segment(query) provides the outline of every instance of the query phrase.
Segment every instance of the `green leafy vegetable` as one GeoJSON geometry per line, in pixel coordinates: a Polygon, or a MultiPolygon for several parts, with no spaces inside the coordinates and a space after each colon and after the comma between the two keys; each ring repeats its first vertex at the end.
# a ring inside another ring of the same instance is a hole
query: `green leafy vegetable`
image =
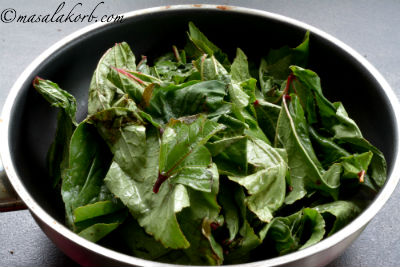
{"type": "Polygon", "coordinates": [[[295,48],[290,48],[287,46],[277,49],[271,49],[266,57],[262,58],[259,69],[259,79],[261,88],[260,89],[263,96],[269,101],[276,104],[282,96],[282,86],[290,73],[289,67],[292,65],[297,65],[303,67],[307,65],[309,50],[309,32],[307,32],[302,43],[295,48]]]}
{"type": "Polygon", "coordinates": [[[55,137],[47,156],[49,172],[55,187],[61,184],[61,197],[64,202],[67,226],[77,234],[93,242],[105,243],[109,247],[144,259],[175,264],[210,265],[235,264],[282,255],[311,246],[340,230],[358,216],[384,184],[386,177],[386,163],[382,152],[364,139],[360,130],[340,102],[332,103],[323,94],[320,79],[316,73],[306,68],[310,41],[308,31],[301,43],[293,48],[287,46],[271,50],[263,57],[253,60],[247,58],[244,50],[238,48],[231,64],[228,55],[206,37],[194,24],[190,22],[185,47],[166,48],[166,53],[151,61],[144,55],[137,64],[135,56],[127,43],[118,43],[101,57],[90,82],[87,118],[78,124],[75,119],[76,103],[74,97],[51,81],[36,78],[32,85],[51,105],[59,108],[55,137]]]}
{"type": "Polygon", "coordinates": [[[122,208],[122,207],[112,195],[104,183],[104,178],[110,163],[110,156],[107,148],[99,137],[95,128],[83,121],[77,128],[71,138],[69,149],[69,155],[67,168],[63,171],[61,192],[66,209],[67,224],[73,227],[75,223],[86,219],[111,213],[122,208]]]}
{"type": "MultiPolygon", "coordinates": [[[[89,90],[88,111],[89,114],[93,114],[99,111],[110,108],[118,95],[124,92],[123,88],[119,87],[115,84],[110,83],[108,78],[114,70],[113,75],[115,79],[121,78],[125,75],[119,72],[115,73],[115,69],[136,70],[135,57],[127,43],[123,42],[117,44],[106,52],[100,60],[95,71],[91,81],[89,90]]],[[[123,86],[123,82],[120,82],[119,86],[123,86]]]]}
{"type": "Polygon", "coordinates": [[[249,221],[247,217],[247,209],[245,205],[245,194],[242,187],[233,187],[231,195],[231,202],[236,204],[236,212],[241,224],[239,231],[237,234],[235,239],[229,239],[226,241],[224,241],[228,254],[226,257],[226,263],[240,263],[248,261],[250,259],[251,251],[258,247],[263,242],[260,238],[255,232],[254,228],[251,226],[249,221]]]}
{"type": "MultiPolygon", "coordinates": [[[[207,120],[203,115],[198,118],[186,117],[181,120],[172,120],[167,124],[162,137],[161,142],[159,161],[159,180],[162,184],[163,179],[169,179],[170,183],[177,184],[183,184],[197,190],[210,192],[215,178],[214,167],[211,160],[211,154],[204,145],[214,134],[223,129],[223,125],[207,120]]],[[[155,192],[159,190],[155,187],[160,185],[157,183],[154,188],[155,192]]]]}
{"type": "Polygon", "coordinates": [[[162,123],[166,123],[172,118],[178,118],[190,115],[195,115],[201,113],[209,113],[216,112],[223,104],[223,99],[226,94],[226,85],[220,81],[212,80],[213,81],[195,82],[190,82],[182,84],[178,86],[172,85],[166,87],[159,87],[155,88],[149,103],[149,107],[145,110],[156,119],[157,119],[162,123]]]}
{"type": "Polygon", "coordinates": [[[261,140],[257,140],[249,139],[247,146],[247,154],[248,164],[251,164],[255,172],[249,175],[243,177],[237,176],[229,176],[229,179],[238,183],[245,188],[250,196],[245,199],[249,209],[256,214],[261,221],[268,222],[273,218],[273,213],[280,208],[284,201],[286,190],[286,183],[285,178],[287,170],[287,165],[286,161],[278,151],[261,140]]]}
{"type": "Polygon", "coordinates": [[[306,208],[298,212],[287,217],[277,217],[270,223],[261,230],[260,234],[265,241],[274,244],[274,248],[278,254],[282,255],[299,249],[303,249],[312,245],[320,241],[323,237],[325,233],[325,222],[321,214],[317,210],[306,208]]]}
{"type": "MultiPolygon", "coordinates": [[[[189,22],[189,31],[188,35],[191,42],[187,44],[190,45],[194,46],[197,51],[191,56],[196,56],[199,52],[202,54],[214,55],[218,61],[222,63],[225,66],[230,66],[230,63],[227,55],[219,48],[211,42],[208,39],[192,22],[189,22]]],[[[191,54],[189,50],[188,54],[191,54]]]]}
{"type": "MultiPolygon", "coordinates": [[[[360,207],[356,203],[349,201],[337,201],[320,205],[313,208],[319,212],[322,216],[326,216],[328,214],[333,215],[335,218],[331,229],[328,234],[329,236],[336,232],[342,228],[358,215],[361,211],[360,207]]],[[[329,222],[329,218],[324,219],[329,222]]]]}
{"type": "Polygon", "coordinates": [[[77,125],[75,117],[76,109],[76,101],[74,97],[67,92],[61,89],[56,83],[36,77],[33,83],[34,88],[53,106],[60,108],[57,119],[57,125],[54,142],[52,143],[47,155],[47,164],[50,176],[53,180],[53,187],[57,186],[61,180],[61,173],[62,169],[66,168],[66,163],[68,159],[69,149],[65,144],[68,144],[73,132],[77,125]]]}
{"type": "Polygon", "coordinates": [[[292,94],[288,98],[284,97],[282,104],[282,110],[278,120],[276,138],[276,143],[281,145],[286,149],[290,171],[291,187],[292,189],[286,198],[286,203],[290,204],[297,200],[302,198],[311,190],[319,190],[327,193],[335,199],[338,197],[338,192],[340,173],[334,172],[325,172],[322,167],[316,156],[310,140],[307,125],[302,107],[297,96],[292,94]]]}

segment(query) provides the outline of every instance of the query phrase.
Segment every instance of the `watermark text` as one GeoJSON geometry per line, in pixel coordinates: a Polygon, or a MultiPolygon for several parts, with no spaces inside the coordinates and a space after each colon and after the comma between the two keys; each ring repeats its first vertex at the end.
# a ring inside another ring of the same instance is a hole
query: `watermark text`
{"type": "Polygon", "coordinates": [[[109,14],[105,14],[99,15],[100,7],[105,3],[102,1],[92,7],[89,12],[83,12],[83,3],[79,2],[72,6],[67,7],[65,2],[61,2],[54,11],[48,13],[38,14],[25,14],[17,12],[14,8],[6,8],[1,10],[0,17],[0,21],[3,23],[71,23],[86,22],[90,23],[95,22],[121,23],[125,20],[123,15],[109,14]]]}

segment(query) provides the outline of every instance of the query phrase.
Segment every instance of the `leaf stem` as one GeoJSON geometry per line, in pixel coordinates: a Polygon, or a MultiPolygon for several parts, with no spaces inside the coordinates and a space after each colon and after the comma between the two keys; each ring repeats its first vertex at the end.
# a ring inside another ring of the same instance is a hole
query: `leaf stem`
{"type": "Polygon", "coordinates": [[[39,84],[39,81],[44,80],[38,76],[36,76],[32,83],[32,84],[34,87],[39,84]]]}
{"type": "Polygon", "coordinates": [[[281,96],[273,102],[273,104],[277,104],[282,98],[286,98],[285,99],[290,101],[291,99],[290,95],[288,95],[289,90],[293,80],[296,78],[292,72],[291,74],[289,74],[285,88],[281,96]]]}
{"type": "Polygon", "coordinates": [[[111,66],[111,68],[112,68],[118,72],[136,81],[141,84],[144,84],[144,81],[143,81],[137,77],[126,71],[122,69],[111,66]]]}
{"type": "Polygon", "coordinates": [[[361,183],[363,183],[364,182],[365,170],[361,170],[358,174],[360,184],[361,183]]]}
{"type": "Polygon", "coordinates": [[[288,95],[289,90],[292,83],[295,78],[294,74],[292,73],[290,74],[289,74],[286,85],[285,90],[284,88],[283,94],[284,96],[288,95]]]}
{"type": "Polygon", "coordinates": [[[158,174],[158,177],[153,187],[153,191],[154,193],[158,193],[159,189],[163,182],[165,182],[168,178],[169,176],[167,175],[163,172],[158,174]]]}
{"type": "Polygon", "coordinates": [[[193,149],[190,149],[187,153],[174,164],[167,172],[163,172],[159,173],[158,177],[155,184],[154,183],[153,192],[158,194],[159,188],[162,184],[164,182],[171,176],[171,171],[172,173],[174,169],[181,164],[186,157],[192,153],[193,149]]]}
{"type": "Polygon", "coordinates": [[[136,67],[137,68],[138,68],[143,64],[145,64],[143,63],[147,60],[147,56],[143,56],[142,54],[142,57],[140,61],[136,67]]]}
{"type": "Polygon", "coordinates": [[[172,46],[173,52],[178,63],[182,63],[182,61],[180,57],[179,52],[176,46],[174,45],[172,46]]]}

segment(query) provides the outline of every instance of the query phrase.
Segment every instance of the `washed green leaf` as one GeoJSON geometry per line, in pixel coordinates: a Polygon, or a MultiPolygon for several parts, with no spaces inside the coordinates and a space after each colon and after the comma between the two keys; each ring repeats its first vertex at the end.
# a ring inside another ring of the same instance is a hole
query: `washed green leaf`
{"type": "Polygon", "coordinates": [[[150,101],[150,105],[146,111],[156,119],[160,120],[160,122],[166,123],[172,118],[179,118],[184,116],[193,115],[200,113],[210,113],[215,111],[223,105],[223,99],[226,94],[226,85],[220,81],[212,80],[213,81],[195,82],[189,82],[180,86],[157,87],[153,93],[150,101]]]}
{"type": "Polygon", "coordinates": [[[307,64],[309,52],[309,32],[307,32],[302,43],[294,48],[290,48],[287,46],[277,49],[271,49],[266,57],[262,58],[259,69],[259,80],[262,94],[267,100],[275,103],[278,102],[282,95],[282,86],[290,73],[289,67],[292,65],[296,65],[304,67],[307,64]]]}
{"type": "Polygon", "coordinates": [[[246,199],[246,202],[249,209],[256,214],[261,221],[268,222],[274,217],[273,213],[281,207],[284,202],[286,190],[286,183],[285,178],[287,170],[287,164],[285,160],[277,150],[260,140],[249,139],[247,146],[247,156],[248,164],[250,164],[255,171],[247,176],[229,176],[229,179],[238,183],[246,189],[249,195],[246,199]]]}
{"type": "Polygon", "coordinates": [[[100,241],[112,249],[151,261],[187,265],[207,265],[238,264],[283,255],[309,247],[340,230],[353,220],[367,207],[386,180],[386,162],[383,154],[363,137],[357,125],[340,102],[331,103],[323,94],[320,77],[306,67],[312,40],[307,31],[302,42],[296,47],[285,46],[260,53],[252,50],[250,58],[238,47],[231,63],[228,56],[190,21],[185,47],[173,46],[160,54],[142,55],[139,63],[127,43],[118,43],[104,54],[97,65],[89,87],[88,116],[79,124],[75,121],[76,105],[75,98],[51,81],[35,78],[33,85],[51,105],[59,108],[56,136],[47,156],[49,171],[56,189],[61,180],[61,194],[65,205],[66,223],[72,231],[92,242],[100,241]]]}
{"type": "Polygon", "coordinates": [[[53,187],[55,187],[61,182],[61,173],[68,161],[69,148],[64,144],[68,144],[77,124],[76,121],[76,101],[73,96],[59,87],[56,83],[36,77],[33,83],[34,88],[53,106],[60,108],[57,117],[57,126],[54,141],[51,145],[47,155],[47,165],[50,177],[53,179],[53,187]]]}
{"type": "Polygon", "coordinates": [[[283,99],[283,104],[278,120],[276,138],[276,144],[280,144],[286,149],[288,157],[288,165],[290,169],[291,191],[286,198],[285,203],[290,204],[297,200],[302,198],[310,191],[315,190],[322,191],[330,195],[335,199],[338,197],[339,177],[335,176],[324,177],[324,170],[321,165],[316,156],[310,140],[306,121],[303,110],[297,96],[292,94],[289,99],[283,99]],[[330,179],[334,177],[336,179],[330,179]]]}
{"type": "Polygon", "coordinates": [[[73,134],[69,146],[69,155],[67,168],[63,170],[61,191],[63,200],[65,204],[67,224],[74,229],[75,223],[83,220],[112,213],[123,208],[113,196],[104,183],[104,178],[108,170],[111,159],[108,149],[104,142],[100,137],[93,126],[83,121],[76,129],[73,134]],[[107,208],[104,208],[104,203],[107,203],[107,208]]]}
{"type": "MultiPolygon", "coordinates": [[[[335,217],[331,228],[327,236],[329,236],[336,232],[352,221],[354,218],[360,214],[361,210],[359,206],[353,202],[349,201],[345,201],[339,200],[341,201],[337,201],[325,204],[320,205],[313,208],[314,209],[324,216],[329,213],[331,215],[335,217]]],[[[325,221],[329,220],[329,217],[325,217],[325,221]]]]}
{"type": "MultiPolygon", "coordinates": [[[[190,40],[194,45],[195,49],[192,49],[192,51],[196,49],[202,54],[214,55],[218,61],[222,63],[225,66],[230,66],[230,63],[227,55],[221,51],[221,49],[211,42],[208,39],[192,22],[189,22],[189,30],[188,35],[190,40]]],[[[196,55],[196,52],[192,53],[191,54],[189,50],[189,54],[196,55]]]]}
{"type": "Polygon", "coordinates": [[[272,242],[278,255],[283,255],[296,250],[308,247],[320,241],[323,237],[325,233],[325,222],[320,213],[317,210],[306,208],[298,212],[287,217],[278,217],[265,226],[261,231],[260,234],[267,242],[272,242]]]}
{"type": "MultiPolygon", "coordinates": [[[[118,92],[118,87],[109,84],[108,77],[115,68],[127,70],[136,70],[135,57],[127,43],[123,42],[121,43],[117,43],[114,47],[109,49],[100,59],[92,78],[89,89],[88,110],[88,114],[93,114],[99,111],[110,108],[116,96],[123,92],[118,92]]],[[[125,75],[124,74],[118,73],[117,76],[121,78],[125,75]]]]}
{"type": "MultiPolygon", "coordinates": [[[[147,233],[153,236],[156,240],[161,242],[164,246],[172,248],[186,248],[190,245],[181,230],[177,221],[175,214],[179,212],[185,207],[190,206],[186,188],[180,184],[171,187],[167,186],[162,186],[156,195],[153,191],[153,187],[158,177],[159,140],[157,132],[153,129],[149,129],[148,133],[146,133],[146,141],[140,144],[143,148],[146,160],[145,162],[138,160],[132,161],[132,165],[142,166],[136,174],[132,177],[126,174],[115,161],[112,163],[105,179],[106,184],[112,193],[118,197],[129,209],[133,217],[137,219],[141,227],[143,227],[147,233]]],[[[143,132],[144,126],[136,129],[139,132],[143,132]]],[[[139,138],[137,135],[132,138],[139,138]]]]}

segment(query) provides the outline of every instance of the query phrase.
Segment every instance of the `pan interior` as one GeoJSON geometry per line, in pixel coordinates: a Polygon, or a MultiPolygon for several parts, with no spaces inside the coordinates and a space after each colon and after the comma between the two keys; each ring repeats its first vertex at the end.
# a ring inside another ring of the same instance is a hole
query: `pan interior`
{"type": "MultiPolygon", "coordinates": [[[[190,10],[171,10],[141,15],[126,19],[123,23],[113,24],[99,28],[78,38],[62,47],[41,63],[24,83],[14,103],[9,131],[9,141],[12,158],[18,175],[34,200],[58,221],[64,222],[64,212],[60,194],[51,188],[51,183],[47,175],[45,159],[47,151],[54,137],[56,125],[57,110],[51,107],[32,87],[31,83],[36,75],[53,81],[76,97],[78,106],[78,122],[86,116],[89,83],[98,60],[107,49],[116,43],[124,41],[129,43],[138,60],[141,55],[147,55],[150,61],[159,55],[168,51],[173,44],[179,47],[184,45],[188,22],[192,21],[218,46],[228,53],[232,61],[237,47],[241,48],[251,60],[258,62],[260,57],[266,54],[270,48],[277,48],[284,45],[295,46],[302,40],[306,30],[296,26],[258,15],[218,10],[194,9],[190,10]]],[[[325,95],[331,100],[343,102],[349,114],[360,127],[365,137],[383,152],[387,160],[389,173],[393,165],[396,143],[395,119],[387,97],[370,73],[351,56],[332,43],[311,32],[309,67],[320,75],[325,95]]]]}

